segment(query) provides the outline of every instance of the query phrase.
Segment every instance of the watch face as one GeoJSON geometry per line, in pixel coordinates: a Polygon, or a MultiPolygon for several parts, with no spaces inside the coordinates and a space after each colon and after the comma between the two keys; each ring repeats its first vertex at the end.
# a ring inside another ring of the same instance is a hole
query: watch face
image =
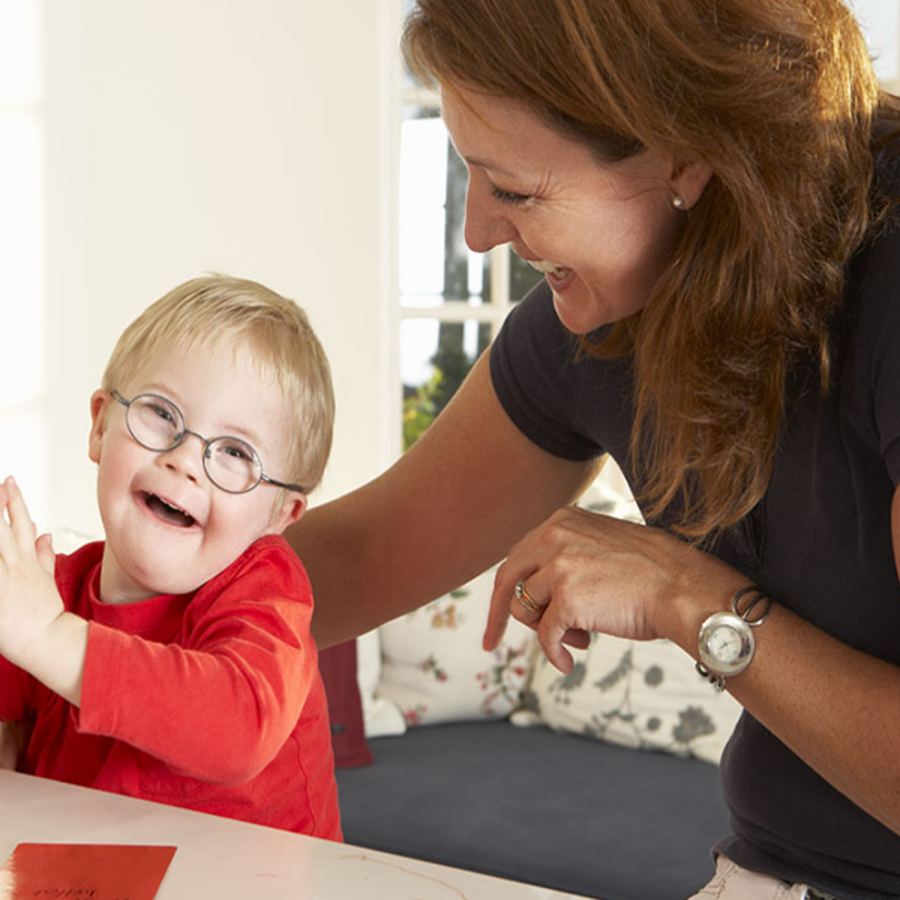
{"type": "Polygon", "coordinates": [[[745,669],[752,658],[754,650],[754,640],[748,623],[732,613],[721,612],[712,615],[704,622],[700,632],[699,651],[701,661],[706,668],[715,675],[727,676],[737,674],[745,669]]]}
{"type": "Polygon", "coordinates": [[[710,654],[722,663],[731,664],[737,662],[741,655],[742,647],[742,637],[736,630],[728,625],[720,625],[713,630],[709,636],[707,644],[710,654]]]}

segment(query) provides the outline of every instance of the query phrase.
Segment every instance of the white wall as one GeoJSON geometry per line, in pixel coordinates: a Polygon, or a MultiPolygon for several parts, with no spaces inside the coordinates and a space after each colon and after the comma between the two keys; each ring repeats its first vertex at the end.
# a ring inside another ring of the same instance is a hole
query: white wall
{"type": "Polygon", "coordinates": [[[254,278],[297,300],[307,309],[332,361],[338,402],[335,450],[319,499],[341,493],[375,474],[389,459],[398,425],[391,408],[394,341],[393,211],[395,204],[393,132],[397,109],[396,42],[400,12],[398,0],[152,0],[46,0],[42,7],[44,161],[44,216],[43,289],[47,327],[49,453],[45,461],[49,484],[48,523],[98,534],[93,467],[87,459],[88,402],[119,332],[143,307],[182,280],[211,269],[254,278]]]}

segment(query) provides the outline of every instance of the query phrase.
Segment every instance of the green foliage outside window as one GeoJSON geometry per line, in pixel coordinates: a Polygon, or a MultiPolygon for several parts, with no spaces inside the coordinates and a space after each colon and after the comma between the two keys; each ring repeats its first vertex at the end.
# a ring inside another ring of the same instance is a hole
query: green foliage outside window
{"type": "Polygon", "coordinates": [[[406,388],[403,404],[403,447],[404,453],[416,441],[448,403],[467,375],[475,361],[458,347],[448,342],[441,345],[430,361],[434,368],[434,373],[426,383],[414,389],[406,388]]]}
{"type": "Polygon", "coordinates": [[[433,421],[437,413],[439,399],[442,393],[443,374],[437,369],[428,382],[413,390],[403,401],[403,448],[404,452],[409,449],[433,421]]]}

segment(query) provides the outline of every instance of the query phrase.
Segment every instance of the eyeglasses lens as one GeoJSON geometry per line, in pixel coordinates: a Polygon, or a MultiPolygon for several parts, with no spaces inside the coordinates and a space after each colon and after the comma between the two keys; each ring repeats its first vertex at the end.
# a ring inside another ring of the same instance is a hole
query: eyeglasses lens
{"type": "Polygon", "coordinates": [[[136,440],[147,448],[158,451],[173,449],[179,442],[184,430],[183,420],[179,409],[161,397],[150,395],[142,395],[133,400],[127,410],[126,417],[127,424],[136,440]]]}
{"type": "Polygon", "coordinates": [[[252,446],[236,438],[219,437],[209,443],[204,459],[204,465],[211,480],[226,491],[235,492],[244,492],[256,486],[262,477],[262,468],[260,460],[252,446]]]}

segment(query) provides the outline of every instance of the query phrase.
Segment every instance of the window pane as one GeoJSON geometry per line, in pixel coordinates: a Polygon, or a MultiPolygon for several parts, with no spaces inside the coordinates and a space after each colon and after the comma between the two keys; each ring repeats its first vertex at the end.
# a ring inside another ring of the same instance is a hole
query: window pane
{"type": "Polygon", "coordinates": [[[477,307],[490,301],[490,256],[473,253],[466,247],[464,237],[465,200],[467,177],[466,169],[451,143],[438,110],[412,105],[405,108],[401,139],[400,184],[400,285],[402,306],[413,308],[435,308],[446,302],[464,302],[477,307]]]}
{"type": "Polygon", "coordinates": [[[406,109],[401,136],[399,222],[400,228],[400,293],[416,298],[409,305],[431,306],[440,304],[443,289],[444,243],[444,207],[446,172],[446,132],[436,112],[415,107],[406,109]]]}
{"type": "Polygon", "coordinates": [[[445,300],[463,300],[469,294],[469,252],[464,239],[466,191],[467,183],[467,169],[450,142],[448,137],[446,143],[447,153],[445,219],[446,223],[445,242],[444,290],[445,300]]]}
{"type": "Polygon", "coordinates": [[[457,323],[442,322],[437,319],[404,320],[401,324],[401,375],[403,395],[403,448],[408,449],[448,402],[490,340],[490,325],[473,320],[457,323]]]}
{"type": "Polygon", "coordinates": [[[865,36],[879,76],[883,81],[894,83],[900,76],[900,0],[851,0],[850,4],[859,22],[865,36]]]}

